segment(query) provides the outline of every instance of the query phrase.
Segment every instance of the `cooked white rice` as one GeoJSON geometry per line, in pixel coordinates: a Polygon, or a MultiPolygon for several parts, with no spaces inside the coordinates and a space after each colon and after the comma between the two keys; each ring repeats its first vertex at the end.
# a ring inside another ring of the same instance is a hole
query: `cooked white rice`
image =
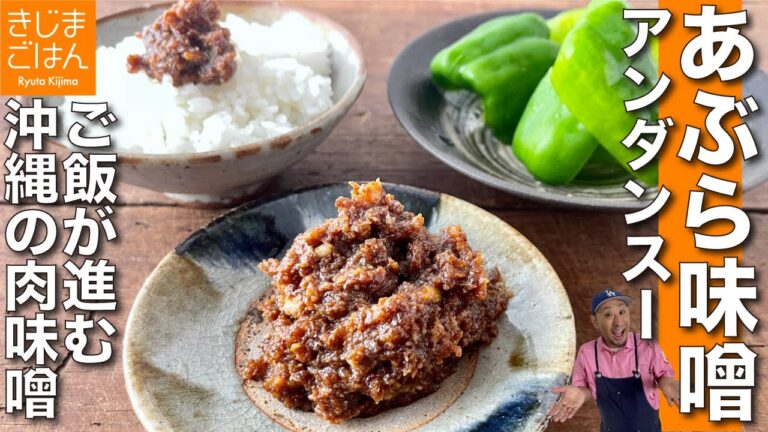
{"type": "MultiPolygon", "coordinates": [[[[330,46],[322,31],[301,15],[290,13],[269,26],[248,22],[233,14],[227,15],[221,25],[230,29],[232,41],[238,47],[237,70],[232,79],[221,85],[186,85],[174,88],[167,76],[162,83],[152,80],[144,73],[130,74],[125,70],[128,55],[146,52],[139,37],[128,37],[113,47],[98,47],[97,52],[97,96],[68,98],[61,107],[62,112],[68,113],[71,101],[106,101],[119,121],[107,129],[111,135],[113,151],[124,152],[165,154],[172,153],[201,152],[239,146],[284,133],[311,120],[333,106],[332,98],[330,46]]],[[[72,124],[74,117],[65,114],[65,124],[72,124]]]]}

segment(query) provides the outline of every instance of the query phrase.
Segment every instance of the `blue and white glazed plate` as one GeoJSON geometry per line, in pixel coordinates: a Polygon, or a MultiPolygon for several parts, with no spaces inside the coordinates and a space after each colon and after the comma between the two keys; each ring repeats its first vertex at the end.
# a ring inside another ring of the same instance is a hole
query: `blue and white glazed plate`
{"type": "Polygon", "coordinates": [[[399,185],[385,184],[385,189],[406,206],[406,210],[422,214],[431,233],[449,225],[462,225],[474,250],[482,251],[488,267],[498,267],[514,296],[498,320],[499,335],[492,341],[461,361],[459,368],[436,392],[405,407],[390,410],[369,418],[353,419],[340,425],[330,424],[313,414],[289,409],[261,389],[250,389],[254,402],[249,399],[235,365],[235,340],[242,323],[248,320],[249,305],[270,286],[270,280],[256,266],[265,258],[282,256],[296,235],[336,215],[335,198],[350,194],[348,185],[340,184],[309,189],[274,198],[248,203],[225,214],[195,233],[165,257],[147,279],[132,308],[125,333],[124,368],[127,388],[134,408],[143,426],[150,431],[387,431],[541,431],[547,426],[546,414],[556,400],[550,388],[567,382],[575,353],[575,330],[571,305],[560,280],[544,256],[519,232],[493,215],[469,203],[447,195],[399,185]]]}

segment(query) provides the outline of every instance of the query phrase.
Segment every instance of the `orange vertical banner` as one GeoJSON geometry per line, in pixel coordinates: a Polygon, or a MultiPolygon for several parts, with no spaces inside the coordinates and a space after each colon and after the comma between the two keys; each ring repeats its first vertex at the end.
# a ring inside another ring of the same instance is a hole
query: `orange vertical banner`
{"type": "MultiPolygon", "coordinates": [[[[660,72],[666,73],[672,82],[660,104],[660,118],[673,117],[676,127],[670,128],[660,157],[659,183],[669,189],[672,196],[659,218],[659,234],[665,241],[660,262],[673,273],[666,283],[660,281],[658,293],[658,340],[676,373],[680,378],[680,346],[703,346],[706,351],[729,340],[723,336],[722,326],[716,327],[710,334],[699,324],[694,323],[691,328],[680,328],[680,262],[707,262],[711,266],[722,266],[724,256],[741,258],[741,248],[722,251],[697,250],[694,243],[694,231],[709,234],[725,234],[733,229],[733,224],[716,222],[707,224],[701,229],[685,228],[690,192],[701,190],[696,184],[704,173],[725,180],[742,182],[742,159],[738,144],[730,162],[721,166],[713,166],[702,163],[695,156],[691,162],[677,156],[688,124],[702,130],[698,144],[713,151],[718,146],[705,127],[705,118],[711,109],[693,104],[698,90],[724,96],[742,97],[741,79],[723,83],[716,73],[706,79],[696,80],[686,77],[681,66],[681,57],[684,47],[700,33],[700,28],[684,28],[684,14],[701,14],[703,4],[716,4],[717,14],[742,11],[742,2],[738,0],[720,0],[715,3],[699,0],[659,0],[659,7],[671,11],[672,19],[660,37],[659,54],[660,72]]],[[[741,424],[736,421],[709,422],[709,398],[705,395],[706,409],[694,409],[691,414],[680,414],[676,408],[661,404],[661,419],[664,431],[706,431],[741,430],[741,424]]],[[[704,203],[705,208],[720,205],[741,206],[741,187],[733,197],[706,192],[704,203]]],[[[738,123],[739,116],[732,113],[721,123],[728,132],[738,123]]]]}
{"type": "Polygon", "coordinates": [[[1,0],[0,5],[0,94],[31,96],[76,95],[94,95],[96,88],[96,0],[59,0],[55,1],[1,0]]]}

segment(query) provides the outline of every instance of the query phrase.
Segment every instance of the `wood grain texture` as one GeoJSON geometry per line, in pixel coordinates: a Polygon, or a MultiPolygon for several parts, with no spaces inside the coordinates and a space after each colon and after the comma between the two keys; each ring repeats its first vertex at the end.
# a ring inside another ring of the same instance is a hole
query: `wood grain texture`
{"type": "MultiPolygon", "coordinates": [[[[612,285],[637,296],[641,287],[656,286],[651,276],[627,285],[620,274],[640,258],[642,252],[625,247],[626,235],[656,232],[653,221],[640,227],[626,227],[621,213],[595,213],[560,209],[502,193],[461,175],[428,154],[402,130],[390,110],[386,95],[386,78],[393,59],[409,40],[436,25],[462,16],[491,10],[515,8],[567,8],[586,3],[576,0],[474,1],[319,1],[287,2],[325,14],[347,27],[360,41],[368,58],[369,79],[359,101],[325,143],[303,161],[277,177],[266,193],[275,193],[309,185],[379,177],[390,182],[409,184],[454,195],[493,211],[529,238],[548,258],[563,281],[574,308],[579,345],[597,336],[589,321],[589,300],[593,291],[612,285]]],[[[118,182],[116,190],[120,198],[114,220],[121,238],[104,246],[100,255],[111,260],[118,267],[117,286],[119,309],[104,315],[118,328],[118,334],[111,338],[114,350],[111,362],[95,367],[59,359],[60,384],[57,420],[29,423],[20,416],[0,413],[0,431],[98,430],[103,431],[131,431],[141,429],[125,391],[121,359],[121,336],[131,305],[142,284],[161,258],[192,232],[209,221],[221,211],[180,208],[161,194],[118,182]]],[[[745,205],[751,212],[753,235],[745,250],[745,261],[756,267],[761,283],[768,268],[768,201],[768,185],[764,185],[745,195],[745,205]]],[[[569,423],[550,426],[550,431],[597,430],[600,418],[594,403],[587,403],[569,423]]],[[[762,431],[768,425],[768,391],[755,391],[756,421],[745,430],[762,431]]],[[[744,338],[763,359],[768,355],[768,330],[761,324],[755,333],[744,338]]],[[[98,0],[99,17],[137,6],[139,2],[98,0]]],[[[768,20],[768,3],[761,0],[746,0],[753,23],[768,20]]],[[[768,28],[753,24],[748,33],[762,52],[768,52],[768,28]]],[[[768,296],[763,296],[749,309],[762,320],[768,319],[768,296]]],[[[12,254],[4,244],[0,250],[0,263],[21,263],[26,257],[12,254]]],[[[59,220],[72,215],[73,209],[56,205],[47,209],[59,220]]],[[[0,204],[0,220],[6,221],[21,208],[0,204]]],[[[768,362],[759,362],[758,381],[763,384],[768,381],[768,362]]],[[[761,67],[768,70],[768,56],[760,56],[761,67]]],[[[59,264],[65,260],[60,255],[50,258],[50,262],[59,264]]],[[[0,358],[3,368],[19,366],[0,358]]],[[[0,266],[0,280],[5,280],[5,265],[0,266]]],[[[637,5],[646,6],[655,3],[641,0],[637,5]]],[[[0,136],[5,137],[4,121],[0,127],[0,136]]],[[[62,319],[68,314],[59,310],[56,315],[62,319]]],[[[63,333],[58,346],[62,353],[63,333]]],[[[0,335],[6,332],[2,321],[0,335]]],[[[640,309],[632,308],[636,318],[640,309]]]]}
{"type": "MultiPolygon", "coordinates": [[[[551,206],[501,192],[467,177],[439,161],[424,150],[402,129],[391,111],[386,94],[386,79],[395,56],[413,38],[435,26],[463,16],[492,10],[526,8],[562,9],[584,4],[583,0],[507,1],[370,1],[311,1],[282,3],[311,9],[327,15],[345,26],[358,38],[366,55],[369,75],[366,85],[358,101],[347,116],[320,147],[305,159],[282,173],[263,194],[267,194],[311,185],[379,177],[386,181],[417,186],[451,194],[487,208],[556,209],[551,206]]],[[[123,204],[170,205],[175,204],[162,194],[120,183],[115,190],[123,204]]],[[[768,183],[745,194],[744,208],[768,212],[768,183]]],[[[99,17],[138,6],[138,2],[100,0],[97,4],[99,17]]],[[[768,3],[754,2],[748,6],[754,23],[768,16],[768,3]]],[[[768,40],[768,29],[753,24],[750,37],[759,45],[768,40]]],[[[761,56],[763,68],[768,70],[768,56],[761,56]]],[[[647,1],[636,2],[640,7],[654,4],[647,1]]],[[[768,52],[767,45],[762,52],[768,52]]]]}

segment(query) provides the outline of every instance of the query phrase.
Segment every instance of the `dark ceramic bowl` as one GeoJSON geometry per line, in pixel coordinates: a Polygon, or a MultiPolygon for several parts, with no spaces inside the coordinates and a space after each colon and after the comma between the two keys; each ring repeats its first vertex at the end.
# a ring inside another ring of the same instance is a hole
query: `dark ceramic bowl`
{"type": "MultiPolygon", "coordinates": [[[[488,13],[462,18],[437,27],[418,37],[403,49],[394,62],[388,78],[388,94],[392,109],[405,130],[424,148],[449,166],[476,180],[509,193],[552,204],[594,208],[629,209],[646,207],[657,192],[655,187],[648,189],[640,201],[622,187],[628,177],[621,169],[614,178],[600,184],[577,183],[565,186],[550,186],[537,181],[514,155],[510,146],[495,139],[483,123],[480,99],[469,91],[444,92],[432,82],[429,67],[430,61],[438,51],[451,44],[483,22],[500,15],[523,12],[521,9],[488,13]]],[[[757,156],[744,164],[743,189],[748,190],[768,180],[768,157],[757,156]]],[[[762,110],[748,117],[748,123],[757,141],[760,153],[768,152],[768,115],[762,110]]],[[[763,71],[755,70],[745,79],[744,96],[752,95],[761,100],[768,100],[768,77],[763,71]]],[[[559,12],[554,10],[532,10],[548,18],[559,12]]]]}
{"type": "Polygon", "coordinates": [[[497,266],[514,296],[498,320],[499,335],[493,342],[462,360],[458,371],[446,380],[437,392],[412,404],[365,419],[355,419],[335,426],[310,413],[288,409],[263,390],[250,402],[235,366],[235,338],[252,302],[270,286],[270,280],[255,267],[265,258],[281,256],[297,234],[336,215],[335,198],[350,193],[346,184],[319,187],[244,205],[222,216],[194,234],[166,256],[146,281],[131,310],[126,330],[124,356],[126,386],[139,420],[149,430],[198,431],[202,430],[259,431],[301,430],[306,431],[474,431],[489,430],[534,431],[546,428],[546,413],[556,401],[549,388],[565,383],[571,371],[576,346],[572,309],[560,280],[544,256],[516,230],[486,211],[453,197],[405,186],[387,184],[384,188],[402,202],[408,210],[422,214],[430,232],[445,226],[461,224],[473,248],[482,251],[488,266],[497,266]]]}

